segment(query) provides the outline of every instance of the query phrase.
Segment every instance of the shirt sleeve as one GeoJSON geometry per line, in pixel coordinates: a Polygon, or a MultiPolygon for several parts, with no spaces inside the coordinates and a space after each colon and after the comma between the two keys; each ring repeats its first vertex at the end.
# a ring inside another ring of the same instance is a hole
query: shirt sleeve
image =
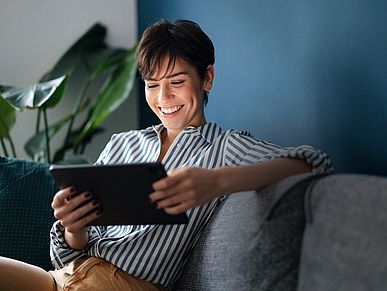
{"type": "Polygon", "coordinates": [[[68,264],[72,261],[84,255],[99,239],[103,237],[104,233],[104,227],[96,227],[92,226],[88,228],[89,241],[85,249],[81,251],[70,248],[66,242],[64,236],[64,227],[57,220],[53,225],[50,232],[50,239],[51,243],[50,250],[50,255],[53,266],[58,269],[62,268],[68,264]]]}
{"type": "Polygon", "coordinates": [[[282,147],[266,141],[256,139],[249,133],[245,131],[232,132],[228,137],[226,146],[225,159],[227,165],[229,166],[248,165],[276,158],[297,158],[303,160],[312,166],[312,173],[323,173],[332,172],[333,169],[331,161],[327,154],[309,145],[302,145],[294,147],[282,147]]]}

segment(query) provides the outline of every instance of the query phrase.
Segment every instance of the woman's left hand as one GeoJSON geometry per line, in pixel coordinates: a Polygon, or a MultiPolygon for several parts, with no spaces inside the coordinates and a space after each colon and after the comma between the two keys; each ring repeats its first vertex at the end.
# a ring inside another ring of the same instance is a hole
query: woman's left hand
{"type": "Polygon", "coordinates": [[[154,192],[149,195],[150,201],[156,203],[157,208],[164,208],[165,211],[170,214],[176,214],[183,213],[189,209],[206,203],[212,200],[217,196],[222,194],[215,169],[207,169],[191,167],[189,168],[180,168],[169,172],[167,177],[159,180],[153,184],[154,192]]]}

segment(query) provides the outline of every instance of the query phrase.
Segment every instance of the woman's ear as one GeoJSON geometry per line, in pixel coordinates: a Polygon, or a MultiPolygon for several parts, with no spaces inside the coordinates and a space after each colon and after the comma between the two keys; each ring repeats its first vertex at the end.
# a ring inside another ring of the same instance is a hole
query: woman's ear
{"type": "Polygon", "coordinates": [[[209,65],[207,68],[207,69],[204,80],[203,89],[204,91],[209,92],[211,90],[214,78],[214,67],[213,65],[209,65]]]}

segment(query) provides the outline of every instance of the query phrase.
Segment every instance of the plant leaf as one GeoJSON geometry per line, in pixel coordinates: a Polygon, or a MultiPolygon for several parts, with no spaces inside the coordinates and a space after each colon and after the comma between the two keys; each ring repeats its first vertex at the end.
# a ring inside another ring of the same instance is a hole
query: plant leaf
{"type": "Polygon", "coordinates": [[[41,106],[53,96],[56,96],[56,100],[60,100],[61,94],[63,94],[64,88],[61,84],[66,81],[66,76],[60,76],[62,77],[45,82],[35,84],[27,86],[1,86],[0,95],[5,99],[16,109],[21,111],[27,108],[32,109],[37,108],[41,106]],[[58,88],[59,89],[58,93],[54,94],[58,88]]]}
{"type": "Polygon", "coordinates": [[[9,102],[4,99],[0,97],[0,138],[4,137],[9,138],[9,133],[11,128],[12,128],[16,121],[16,116],[15,109],[11,106],[9,102]]]}
{"type": "MultiPolygon", "coordinates": [[[[27,154],[34,160],[36,160],[36,157],[43,157],[45,156],[46,148],[46,139],[45,132],[39,132],[39,133],[35,135],[27,141],[24,147],[27,154]]],[[[50,139],[54,134],[54,130],[53,129],[49,129],[48,134],[50,139]]]]}
{"type": "Polygon", "coordinates": [[[62,75],[66,74],[70,75],[79,64],[82,56],[86,51],[90,50],[94,50],[98,48],[102,48],[106,47],[104,41],[106,34],[106,28],[102,24],[96,23],[83,35],[64,53],[51,70],[42,77],[40,81],[46,81],[50,79],[56,78],[62,75]]]}
{"type": "Polygon", "coordinates": [[[82,139],[91,131],[99,125],[115,110],[128,98],[131,91],[136,77],[137,63],[135,53],[136,55],[136,45],[127,52],[127,53],[121,64],[113,71],[112,75],[108,78],[98,94],[96,101],[90,110],[89,119],[78,136],[75,141],[75,145],[79,145],[82,139]]]}
{"type": "Polygon", "coordinates": [[[63,96],[66,86],[68,78],[66,74],[65,77],[58,87],[56,89],[51,97],[43,104],[46,108],[50,108],[54,107],[59,103],[63,96]]]}
{"type": "Polygon", "coordinates": [[[121,49],[107,48],[102,49],[93,51],[95,52],[90,52],[86,55],[84,55],[84,60],[88,69],[89,67],[89,74],[91,79],[93,79],[103,72],[121,63],[125,56],[126,58],[127,50],[121,49]]]}
{"type": "MultiPolygon", "coordinates": [[[[46,138],[45,131],[41,131],[39,132],[33,136],[25,143],[24,148],[26,152],[34,161],[37,156],[43,156],[45,155],[46,147],[46,138]]],[[[70,115],[60,121],[48,129],[48,134],[50,141],[54,135],[70,120],[70,115]]]]}
{"type": "MultiPolygon", "coordinates": [[[[43,152],[44,154],[46,149],[45,132],[41,131],[36,134],[30,138],[29,138],[24,147],[26,152],[30,157],[34,159],[38,155],[42,155],[43,152]]],[[[49,139],[51,140],[71,119],[74,114],[75,113],[72,113],[58,121],[54,124],[50,126],[48,130],[49,134],[49,139]]],[[[87,104],[81,108],[80,112],[81,112],[86,108],[87,104]]]]}

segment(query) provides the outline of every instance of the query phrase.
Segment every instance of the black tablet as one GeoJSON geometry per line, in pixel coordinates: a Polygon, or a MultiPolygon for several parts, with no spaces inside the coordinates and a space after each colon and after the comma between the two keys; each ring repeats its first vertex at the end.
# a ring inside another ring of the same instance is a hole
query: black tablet
{"type": "Polygon", "coordinates": [[[152,185],[156,180],[166,176],[165,170],[162,164],[158,163],[125,164],[99,165],[77,165],[73,166],[65,165],[51,165],[50,171],[60,189],[69,186],[75,186],[78,192],[90,191],[101,201],[102,215],[89,225],[130,225],[153,224],[183,224],[188,222],[186,214],[173,215],[167,214],[164,210],[156,208],[148,199],[148,195],[153,192],[152,185]]]}

